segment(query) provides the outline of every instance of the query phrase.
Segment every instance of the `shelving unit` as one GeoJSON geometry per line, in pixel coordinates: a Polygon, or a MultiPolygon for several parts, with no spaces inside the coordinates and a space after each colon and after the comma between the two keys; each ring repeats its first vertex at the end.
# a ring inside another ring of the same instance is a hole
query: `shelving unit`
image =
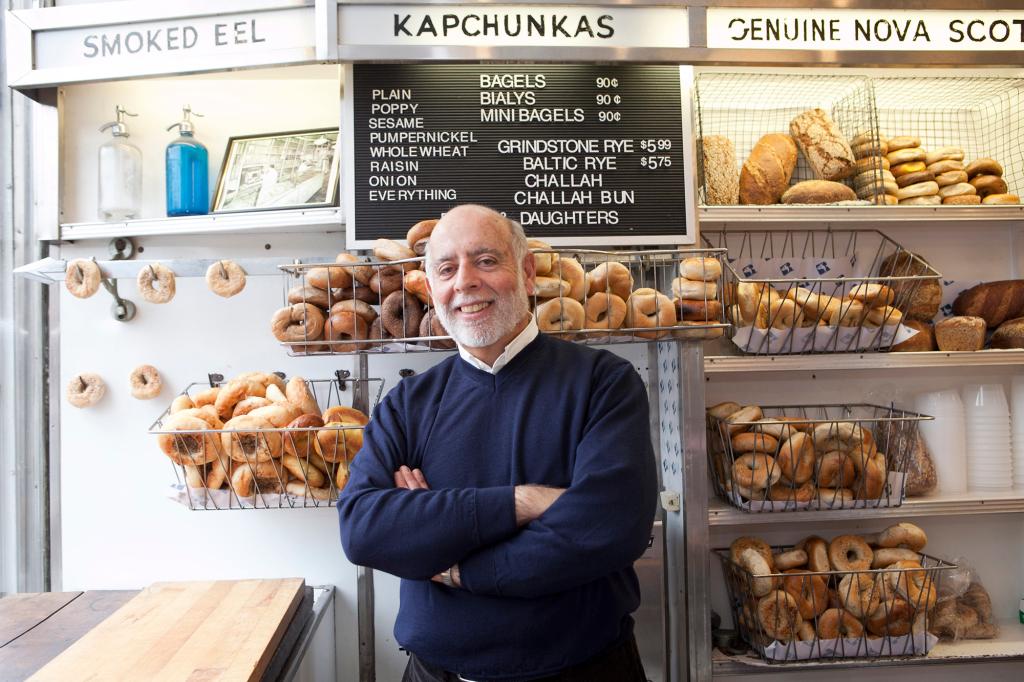
{"type": "Polygon", "coordinates": [[[1024,206],[991,205],[987,206],[908,206],[886,207],[862,205],[852,206],[724,206],[702,207],[697,211],[701,223],[742,223],[746,222],[773,223],[813,222],[830,223],[859,223],[863,224],[917,221],[941,222],[1016,221],[1024,220],[1024,206]]]}
{"type": "Polygon", "coordinates": [[[986,350],[974,352],[940,352],[843,353],[827,354],[760,356],[752,355],[728,355],[706,356],[704,364],[705,374],[740,372],[744,373],[842,370],[874,370],[920,368],[943,368],[1024,365],[1024,350],[986,350]]]}

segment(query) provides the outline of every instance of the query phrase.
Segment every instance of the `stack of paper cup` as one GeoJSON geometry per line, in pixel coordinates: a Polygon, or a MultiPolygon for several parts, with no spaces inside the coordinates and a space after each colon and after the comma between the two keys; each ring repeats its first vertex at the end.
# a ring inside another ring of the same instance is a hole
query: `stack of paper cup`
{"type": "Polygon", "coordinates": [[[937,484],[937,493],[963,493],[967,491],[966,433],[964,405],[958,392],[953,389],[926,393],[918,395],[915,402],[916,411],[922,414],[933,416],[933,420],[919,421],[919,430],[930,453],[936,470],[937,484]]]}
{"type": "Polygon", "coordinates": [[[967,467],[968,487],[972,490],[1010,490],[1013,486],[1013,475],[1009,405],[1002,384],[966,384],[961,393],[964,404],[965,422],[969,436],[967,440],[967,467]]]}
{"type": "Polygon", "coordinates": [[[1011,415],[1013,466],[1014,475],[1013,480],[1015,489],[1024,489],[1024,376],[1013,376],[1011,390],[1011,415]]]}

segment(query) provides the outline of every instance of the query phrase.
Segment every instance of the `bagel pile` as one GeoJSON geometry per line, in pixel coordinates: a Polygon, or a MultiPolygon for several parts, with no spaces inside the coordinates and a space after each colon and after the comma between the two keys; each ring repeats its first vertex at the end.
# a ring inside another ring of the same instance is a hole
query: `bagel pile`
{"type": "Polygon", "coordinates": [[[991,639],[998,635],[998,630],[992,609],[991,599],[986,589],[979,582],[972,582],[964,593],[958,597],[941,600],[929,615],[929,631],[940,637],[954,639],[991,639]]]}
{"type": "Polygon", "coordinates": [[[857,161],[854,187],[859,197],[887,205],[940,205],[1019,204],[1018,195],[1008,194],[1008,186],[1002,178],[1003,168],[995,159],[979,158],[965,165],[963,148],[948,145],[932,151],[922,148],[920,137],[910,136],[871,139],[862,135],[855,138],[853,149],[857,161]]]}
{"type": "Polygon", "coordinates": [[[875,329],[884,326],[899,326],[904,314],[894,305],[896,297],[893,288],[883,284],[866,282],[853,287],[845,297],[817,293],[805,287],[791,287],[782,293],[764,282],[740,282],[726,289],[727,321],[738,327],[750,327],[782,330],[820,325],[835,327],[860,327],[875,329]]]}
{"type": "Polygon", "coordinates": [[[902,522],[889,527],[876,535],[841,535],[829,541],[817,536],[807,537],[791,548],[777,551],[757,537],[739,537],[731,544],[728,554],[728,572],[733,575],[730,584],[739,605],[737,615],[741,633],[747,635],[751,644],[766,646],[773,641],[781,642],[894,637],[923,632],[928,623],[929,611],[936,607],[938,570],[924,568],[921,552],[927,543],[926,533],[913,523],[902,522]]]}
{"type": "Polygon", "coordinates": [[[822,421],[784,415],[765,417],[760,407],[755,405],[742,406],[734,402],[722,402],[707,409],[712,432],[709,437],[712,464],[726,494],[734,492],[748,500],[786,503],[787,507],[795,503],[805,503],[837,507],[856,500],[880,500],[886,489],[888,468],[886,454],[878,451],[871,429],[852,421],[822,421]]]}
{"type": "Polygon", "coordinates": [[[369,422],[367,416],[354,408],[334,405],[322,412],[305,379],[297,376],[286,382],[272,373],[249,372],[238,376],[224,384],[191,395],[184,393],[174,400],[161,426],[157,441],[164,454],[185,470],[188,488],[216,490],[226,486],[239,497],[268,493],[284,493],[325,501],[334,499],[347,482],[349,464],[362,446],[363,427],[369,422]]]}
{"type": "Polygon", "coordinates": [[[678,276],[671,281],[672,299],[665,293],[649,287],[634,288],[635,282],[630,268],[621,262],[608,260],[594,264],[587,272],[577,259],[562,256],[542,241],[530,239],[528,244],[534,253],[536,268],[535,316],[540,330],[569,338],[580,337],[577,332],[584,332],[583,336],[606,336],[621,328],[624,334],[646,339],[655,339],[667,337],[705,339],[717,338],[723,334],[722,328],[705,329],[706,325],[720,322],[722,307],[718,299],[718,284],[722,271],[720,262],[714,258],[694,257],[681,259],[678,266],[678,276]],[[693,327],[689,329],[646,329],[658,327],[693,327]]]}

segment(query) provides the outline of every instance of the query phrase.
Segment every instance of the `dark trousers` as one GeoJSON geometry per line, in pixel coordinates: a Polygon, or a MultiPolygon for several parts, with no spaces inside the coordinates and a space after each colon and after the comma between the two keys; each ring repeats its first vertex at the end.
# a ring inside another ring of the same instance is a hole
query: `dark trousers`
{"type": "MultiPolygon", "coordinates": [[[[628,638],[584,662],[543,678],[531,678],[528,682],[643,682],[647,681],[634,636],[631,634],[628,638]]],[[[462,679],[457,673],[436,668],[424,662],[415,655],[410,653],[410,658],[401,682],[458,682],[462,679]]],[[[477,678],[466,674],[463,678],[477,682],[493,682],[485,678],[477,678]]],[[[503,682],[527,682],[526,678],[503,682]]]]}

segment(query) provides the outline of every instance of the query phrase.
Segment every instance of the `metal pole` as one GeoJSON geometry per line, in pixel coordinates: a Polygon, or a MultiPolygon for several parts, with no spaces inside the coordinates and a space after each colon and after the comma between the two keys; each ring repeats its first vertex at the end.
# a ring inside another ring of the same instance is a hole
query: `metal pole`
{"type": "MultiPolygon", "coordinates": [[[[357,581],[357,615],[359,638],[359,647],[358,654],[360,682],[375,682],[375,606],[373,569],[357,565],[356,569],[357,581]]],[[[360,352],[353,384],[353,407],[369,415],[368,355],[360,352]]]]}

